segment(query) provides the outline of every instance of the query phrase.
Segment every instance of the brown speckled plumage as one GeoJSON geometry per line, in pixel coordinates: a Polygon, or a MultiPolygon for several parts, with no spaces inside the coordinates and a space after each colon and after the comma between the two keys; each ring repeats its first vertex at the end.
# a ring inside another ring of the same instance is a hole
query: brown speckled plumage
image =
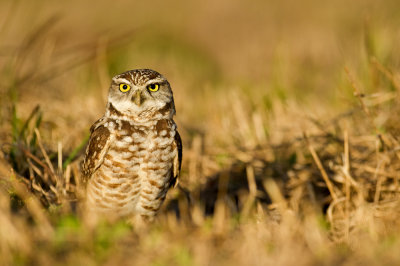
{"type": "Polygon", "coordinates": [[[168,82],[163,76],[153,70],[143,69],[129,71],[114,77],[110,88],[105,115],[96,122],[91,128],[91,135],[82,166],[83,173],[87,180],[87,208],[99,214],[151,220],[159,209],[169,188],[177,183],[182,157],[182,149],[181,140],[172,117],[175,113],[172,91],[168,82]],[[120,84],[128,84],[130,88],[129,92],[122,92],[119,88],[120,84]],[[150,91],[149,84],[156,84],[160,87],[157,92],[150,91]]]}

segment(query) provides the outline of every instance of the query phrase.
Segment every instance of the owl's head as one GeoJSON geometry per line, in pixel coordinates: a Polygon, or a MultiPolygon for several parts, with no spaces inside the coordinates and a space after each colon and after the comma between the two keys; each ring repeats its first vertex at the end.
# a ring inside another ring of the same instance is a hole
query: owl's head
{"type": "Polygon", "coordinates": [[[175,114],[175,110],[172,91],[169,82],[162,75],[155,71],[148,69],[138,69],[125,72],[112,78],[112,82],[109,90],[108,101],[108,112],[112,112],[126,116],[132,119],[143,120],[159,119],[166,117],[171,117],[175,114]]]}

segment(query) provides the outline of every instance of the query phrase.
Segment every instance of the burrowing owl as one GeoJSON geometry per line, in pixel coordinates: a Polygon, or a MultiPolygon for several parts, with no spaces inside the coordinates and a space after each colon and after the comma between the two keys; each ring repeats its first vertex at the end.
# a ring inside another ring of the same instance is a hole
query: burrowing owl
{"type": "Polygon", "coordinates": [[[151,220],[159,209],[169,188],[177,184],[181,166],[182,152],[181,140],[173,120],[175,109],[172,90],[168,81],[158,72],[148,69],[139,69],[125,72],[114,77],[109,90],[108,100],[105,115],[91,126],[91,135],[82,166],[83,173],[87,180],[87,206],[90,210],[103,215],[151,220]]]}

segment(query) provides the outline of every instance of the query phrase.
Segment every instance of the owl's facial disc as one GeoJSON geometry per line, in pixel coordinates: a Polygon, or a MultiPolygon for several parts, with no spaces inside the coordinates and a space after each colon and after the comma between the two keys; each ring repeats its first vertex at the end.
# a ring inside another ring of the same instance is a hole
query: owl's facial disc
{"type": "Polygon", "coordinates": [[[172,117],[175,113],[172,90],[167,80],[160,74],[152,70],[146,69],[139,69],[125,72],[114,77],[110,86],[108,98],[109,114],[112,114],[113,107],[120,115],[128,116],[130,119],[145,120],[149,120],[161,117],[172,117]]]}

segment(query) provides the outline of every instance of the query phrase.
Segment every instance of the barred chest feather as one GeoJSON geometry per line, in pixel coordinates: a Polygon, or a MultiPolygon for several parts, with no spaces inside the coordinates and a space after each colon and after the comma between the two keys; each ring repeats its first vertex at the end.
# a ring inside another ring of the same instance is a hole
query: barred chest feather
{"type": "MultiPolygon", "coordinates": [[[[99,212],[114,214],[121,216],[139,215],[151,217],[155,215],[162,203],[170,186],[173,168],[173,161],[178,152],[174,140],[176,132],[176,125],[172,119],[163,119],[145,124],[137,125],[126,120],[113,119],[104,117],[99,127],[103,130],[109,130],[109,146],[100,165],[92,175],[87,186],[87,199],[89,207],[99,212]]],[[[99,148],[103,148],[100,141],[99,148]]]]}

